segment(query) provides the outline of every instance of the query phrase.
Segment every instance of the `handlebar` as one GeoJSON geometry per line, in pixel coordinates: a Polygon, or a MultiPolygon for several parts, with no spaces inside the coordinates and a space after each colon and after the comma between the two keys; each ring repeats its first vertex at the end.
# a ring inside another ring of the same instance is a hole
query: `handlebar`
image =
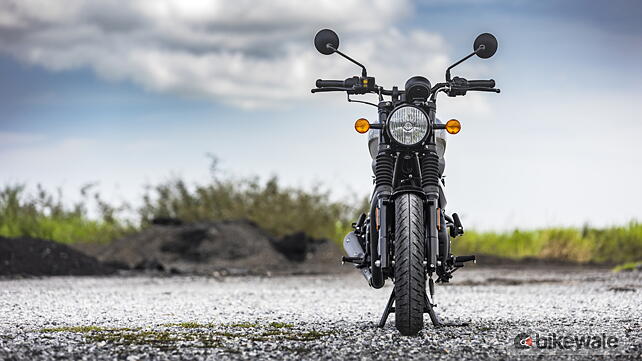
{"type": "Polygon", "coordinates": [[[344,80],[328,80],[318,79],[315,84],[317,88],[324,88],[331,87],[342,88],[347,87],[344,80]]]}
{"type": "Polygon", "coordinates": [[[376,92],[377,88],[375,84],[375,77],[361,77],[356,76],[342,80],[328,80],[318,79],[316,82],[317,89],[313,89],[312,93],[320,92],[341,91],[345,91],[349,94],[364,94],[376,92]]]}
{"type": "Polygon", "coordinates": [[[495,86],[495,81],[492,79],[488,80],[468,80],[468,86],[472,88],[494,88],[495,86]]]}
{"type": "MultiPolygon", "coordinates": [[[[318,79],[315,84],[317,88],[311,90],[311,93],[345,91],[348,95],[358,94],[377,93],[384,95],[392,96],[394,92],[374,85],[374,78],[361,78],[357,76],[343,80],[330,80],[318,79]]],[[[469,91],[478,91],[499,93],[501,91],[495,88],[495,82],[493,79],[485,80],[469,80],[459,77],[455,77],[447,83],[438,83],[430,90],[434,97],[438,91],[445,90],[450,97],[465,95],[469,91]]],[[[397,90],[395,94],[403,94],[405,90],[397,90]]]]}
{"type": "Polygon", "coordinates": [[[360,77],[352,77],[344,80],[329,80],[317,79],[316,84],[317,88],[326,88],[330,87],[337,88],[352,88],[356,85],[358,85],[360,81],[360,77]]]}
{"type": "Polygon", "coordinates": [[[446,91],[449,97],[461,96],[465,95],[469,91],[476,91],[493,92],[498,93],[501,91],[495,88],[495,82],[493,79],[487,80],[468,80],[464,78],[459,77],[455,77],[446,85],[449,87],[446,91]]]}

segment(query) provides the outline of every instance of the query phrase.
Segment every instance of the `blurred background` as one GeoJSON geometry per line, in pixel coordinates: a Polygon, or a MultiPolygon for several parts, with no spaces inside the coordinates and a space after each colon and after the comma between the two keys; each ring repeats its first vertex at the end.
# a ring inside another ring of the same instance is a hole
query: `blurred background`
{"type": "Polygon", "coordinates": [[[185,222],[249,219],[276,238],[302,231],[316,238],[340,241],[372,189],[371,168],[366,137],[353,131],[354,119],[377,117],[372,107],[347,103],[341,94],[310,94],[316,78],[341,79],[358,74],[360,69],[338,57],[318,55],[311,41],[320,28],[333,28],[341,37],[341,50],[365,64],[381,86],[401,86],[412,75],[424,75],[434,83],[443,80],[446,67],[471,51],[475,36],[491,31],[499,40],[499,51],[491,60],[471,59],[453,72],[470,79],[495,79],[502,94],[479,93],[457,98],[440,97],[438,118],[458,118],[463,132],[448,139],[446,177],[449,212],[458,212],[469,232],[455,247],[462,252],[494,253],[504,257],[549,257],[570,261],[620,264],[642,259],[642,227],[637,221],[642,210],[642,122],[642,69],[638,61],[642,56],[642,3],[633,0],[595,1],[367,1],[363,0],[321,1],[305,5],[291,0],[255,1],[42,1],[1,1],[0,7],[0,235],[10,237],[33,236],[65,243],[106,243],[147,229],[157,219],[185,222]]]}

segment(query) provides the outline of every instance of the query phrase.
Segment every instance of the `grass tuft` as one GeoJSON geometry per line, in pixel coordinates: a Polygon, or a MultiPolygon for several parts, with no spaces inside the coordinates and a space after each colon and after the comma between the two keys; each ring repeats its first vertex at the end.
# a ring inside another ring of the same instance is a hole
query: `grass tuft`
{"type": "MultiPolygon", "coordinates": [[[[75,326],[43,329],[38,332],[66,332],[83,334],[86,342],[102,342],[120,346],[139,345],[148,345],[158,349],[171,350],[176,350],[178,346],[200,348],[216,348],[226,352],[237,352],[230,348],[230,342],[238,343],[238,341],[267,342],[299,341],[304,342],[314,341],[335,333],[335,331],[297,331],[293,329],[293,325],[283,323],[273,322],[268,325],[263,325],[247,322],[228,325],[199,324],[194,322],[185,322],[161,325],[166,329],[110,328],[94,326],[75,326]],[[238,329],[233,332],[228,331],[219,327],[233,327],[238,329]],[[170,329],[178,326],[180,329],[170,329]]],[[[290,348],[285,344],[282,349],[293,352],[308,352],[308,348],[290,348]]]]}
{"type": "Polygon", "coordinates": [[[276,328],[293,328],[294,326],[293,324],[278,322],[272,322],[268,325],[271,327],[276,328]]]}
{"type": "Polygon", "coordinates": [[[642,261],[639,261],[635,262],[630,262],[622,264],[619,265],[613,268],[613,272],[620,272],[627,271],[642,270],[642,261]]]}
{"type": "Polygon", "coordinates": [[[82,333],[97,332],[107,330],[107,329],[103,327],[93,326],[64,326],[62,327],[48,328],[44,328],[38,331],[44,333],[64,332],[77,333],[82,333]]]}
{"type": "Polygon", "coordinates": [[[200,324],[196,322],[182,322],[180,323],[171,323],[165,324],[162,326],[169,327],[178,327],[190,329],[201,328],[208,328],[214,325],[210,324],[200,324]]]}
{"type": "Polygon", "coordinates": [[[239,323],[235,323],[226,325],[227,327],[240,328],[256,328],[260,327],[260,325],[256,323],[248,322],[243,322],[239,323]]]}

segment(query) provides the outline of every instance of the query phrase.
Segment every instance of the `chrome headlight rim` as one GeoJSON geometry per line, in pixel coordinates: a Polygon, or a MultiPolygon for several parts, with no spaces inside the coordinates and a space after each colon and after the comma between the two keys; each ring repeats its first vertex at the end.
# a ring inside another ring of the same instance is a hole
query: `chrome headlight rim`
{"type": "Polygon", "coordinates": [[[386,131],[389,137],[394,143],[404,147],[410,147],[418,145],[423,143],[428,137],[431,131],[430,126],[430,119],[427,113],[421,108],[415,105],[411,104],[401,104],[393,109],[390,113],[387,118],[386,125],[386,131]],[[391,121],[392,117],[397,111],[403,108],[413,108],[417,110],[423,114],[426,122],[426,130],[422,137],[418,141],[414,143],[410,144],[403,143],[395,138],[392,133],[391,121]]]}

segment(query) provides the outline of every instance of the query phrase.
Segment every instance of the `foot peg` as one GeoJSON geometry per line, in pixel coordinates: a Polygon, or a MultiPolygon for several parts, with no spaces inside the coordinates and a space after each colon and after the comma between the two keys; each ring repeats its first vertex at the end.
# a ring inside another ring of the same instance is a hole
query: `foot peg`
{"type": "Polygon", "coordinates": [[[342,258],[342,262],[346,262],[358,264],[363,264],[364,262],[364,258],[362,257],[351,257],[343,256],[342,258]]]}
{"type": "Polygon", "coordinates": [[[467,262],[474,261],[472,262],[476,263],[476,256],[472,255],[468,256],[461,256],[453,257],[452,259],[453,265],[455,268],[459,268],[464,267],[464,263],[467,262]]]}
{"type": "Polygon", "coordinates": [[[463,263],[473,261],[475,264],[476,260],[476,256],[474,255],[471,255],[467,256],[457,256],[453,258],[454,263],[463,263]]]}

